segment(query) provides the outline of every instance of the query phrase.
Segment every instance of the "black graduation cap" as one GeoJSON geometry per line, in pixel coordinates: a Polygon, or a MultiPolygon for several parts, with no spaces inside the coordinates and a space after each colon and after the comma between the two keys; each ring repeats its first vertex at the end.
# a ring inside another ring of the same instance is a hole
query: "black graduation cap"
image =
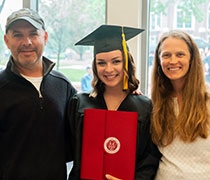
{"type": "MultiPolygon", "coordinates": [[[[112,25],[102,25],[92,32],[75,44],[76,45],[83,45],[94,46],[94,56],[99,53],[104,52],[108,52],[114,50],[118,50],[118,49],[123,51],[125,59],[125,70],[128,71],[128,59],[127,46],[126,41],[134,37],[140,33],[144,31],[144,29],[135,28],[131,27],[127,27],[112,25]]],[[[123,90],[127,90],[128,88],[128,78],[126,74],[124,74],[124,77],[123,90]]]]}
{"type": "Polygon", "coordinates": [[[122,43],[122,33],[124,33],[126,41],[134,37],[140,33],[144,31],[144,29],[135,28],[131,27],[127,27],[112,25],[102,25],[86,36],[75,44],[76,45],[81,45],[94,46],[94,56],[98,53],[102,52],[106,52],[119,49],[122,50],[123,50],[122,43]]]}

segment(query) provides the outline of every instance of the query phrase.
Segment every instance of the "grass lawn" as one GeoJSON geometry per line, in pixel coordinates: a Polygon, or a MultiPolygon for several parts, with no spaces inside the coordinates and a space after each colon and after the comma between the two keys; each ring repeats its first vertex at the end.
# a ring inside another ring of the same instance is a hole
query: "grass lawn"
{"type": "MultiPolygon", "coordinates": [[[[71,82],[80,82],[80,81],[82,77],[86,72],[85,67],[84,69],[80,69],[66,68],[60,68],[59,71],[65,75],[71,82]]],[[[2,57],[4,58],[0,58],[0,68],[3,67],[5,67],[8,61],[8,58],[2,57]]],[[[69,64],[69,63],[62,62],[60,65],[60,67],[67,65],[66,66],[70,65],[69,64]]],[[[84,62],[84,67],[86,66],[86,62],[84,62]]],[[[72,65],[72,61],[70,64],[72,65]]],[[[55,68],[54,68],[55,70],[57,69],[55,68]]]]}
{"type": "Polygon", "coordinates": [[[65,75],[71,82],[80,82],[80,81],[82,77],[86,72],[85,70],[75,69],[65,69],[61,68],[59,71],[65,75]]]}

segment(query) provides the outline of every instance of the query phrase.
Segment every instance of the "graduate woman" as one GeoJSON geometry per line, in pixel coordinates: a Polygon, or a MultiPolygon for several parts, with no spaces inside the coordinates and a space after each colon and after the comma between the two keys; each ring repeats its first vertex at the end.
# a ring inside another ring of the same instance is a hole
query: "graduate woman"
{"type": "MultiPolygon", "coordinates": [[[[143,31],[142,29],[108,25],[102,25],[77,43],[75,45],[83,45],[94,46],[94,59],[92,64],[93,72],[93,80],[92,82],[93,90],[90,94],[86,93],[77,94],[70,103],[69,108],[69,119],[71,131],[71,144],[73,156],[73,167],[68,178],[71,180],[81,180],[80,173],[81,162],[84,160],[81,157],[84,110],[90,108],[109,110],[114,111],[123,111],[136,112],[138,113],[137,142],[136,149],[135,177],[136,180],[150,180],[154,178],[158,167],[159,157],[159,152],[152,142],[150,134],[150,119],[152,108],[151,100],[145,96],[132,93],[137,90],[139,86],[139,81],[135,75],[135,68],[134,61],[127,47],[126,40],[129,40],[143,31]]],[[[106,179],[121,179],[121,177],[114,177],[108,175],[108,172],[104,172],[106,179]]],[[[126,156],[130,156],[129,152],[126,156]]]]}

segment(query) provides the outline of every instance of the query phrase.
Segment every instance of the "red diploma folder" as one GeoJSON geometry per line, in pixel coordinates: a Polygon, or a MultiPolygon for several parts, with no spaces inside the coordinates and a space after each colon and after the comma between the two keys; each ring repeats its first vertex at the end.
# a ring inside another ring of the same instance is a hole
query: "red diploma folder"
{"type": "Polygon", "coordinates": [[[125,180],[134,180],[135,170],[136,149],[137,127],[138,112],[115,111],[96,109],[86,109],[84,113],[83,138],[82,143],[81,166],[81,179],[96,180],[101,180],[106,179],[104,174],[110,174],[118,178],[125,180]]]}

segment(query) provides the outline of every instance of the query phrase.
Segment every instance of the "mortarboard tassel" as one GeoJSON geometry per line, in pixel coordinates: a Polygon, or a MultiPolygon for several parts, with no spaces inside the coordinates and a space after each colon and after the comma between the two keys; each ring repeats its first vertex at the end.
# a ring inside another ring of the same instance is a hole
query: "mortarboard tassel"
{"type": "MultiPolygon", "coordinates": [[[[128,55],[126,43],[124,31],[124,29],[122,26],[122,45],[124,54],[125,62],[125,68],[126,72],[128,71],[128,55]]],[[[127,90],[128,88],[128,80],[127,73],[125,73],[124,72],[123,86],[123,90],[127,90]]]]}

